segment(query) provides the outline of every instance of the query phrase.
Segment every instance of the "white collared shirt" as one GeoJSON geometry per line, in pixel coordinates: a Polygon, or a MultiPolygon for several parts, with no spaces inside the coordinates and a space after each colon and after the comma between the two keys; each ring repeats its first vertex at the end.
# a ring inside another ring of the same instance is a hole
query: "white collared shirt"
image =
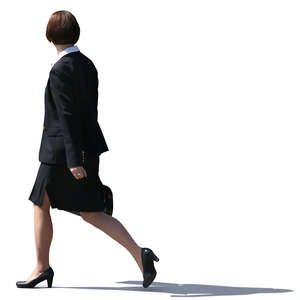
{"type": "Polygon", "coordinates": [[[51,67],[63,56],[68,53],[79,51],[79,49],[77,45],[73,45],[73,46],[68,47],[58,53],[57,57],[52,61],[51,66],[51,67]]]}

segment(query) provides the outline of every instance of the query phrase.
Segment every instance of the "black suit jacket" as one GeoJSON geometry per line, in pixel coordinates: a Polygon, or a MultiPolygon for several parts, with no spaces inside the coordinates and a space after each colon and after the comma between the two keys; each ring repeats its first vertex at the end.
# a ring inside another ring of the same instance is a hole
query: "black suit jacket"
{"type": "Polygon", "coordinates": [[[42,162],[58,164],[66,163],[68,168],[82,165],[82,151],[97,155],[109,150],[101,129],[98,123],[98,72],[92,61],[80,51],[68,53],[61,57],[52,67],[50,71],[48,81],[45,90],[45,106],[44,123],[39,152],[39,161],[42,162]]]}

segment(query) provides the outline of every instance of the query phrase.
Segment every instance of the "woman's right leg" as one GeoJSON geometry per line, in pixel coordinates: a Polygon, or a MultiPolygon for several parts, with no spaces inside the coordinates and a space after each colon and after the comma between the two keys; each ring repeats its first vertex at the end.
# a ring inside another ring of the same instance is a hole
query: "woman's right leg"
{"type": "Polygon", "coordinates": [[[103,212],[87,212],[81,211],[80,214],[83,219],[87,222],[101,230],[119,243],[128,250],[136,261],[142,273],[143,272],[143,268],[141,256],[141,248],[135,241],[120,221],[114,217],[110,215],[108,215],[103,212]]]}
{"type": "Polygon", "coordinates": [[[27,281],[31,280],[35,278],[40,275],[43,271],[49,267],[49,253],[53,235],[53,227],[50,212],[50,202],[47,193],[45,189],[42,206],[37,206],[39,205],[34,204],[34,230],[36,253],[36,265],[34,269],[30,275],[26,280],[27,281]]]}

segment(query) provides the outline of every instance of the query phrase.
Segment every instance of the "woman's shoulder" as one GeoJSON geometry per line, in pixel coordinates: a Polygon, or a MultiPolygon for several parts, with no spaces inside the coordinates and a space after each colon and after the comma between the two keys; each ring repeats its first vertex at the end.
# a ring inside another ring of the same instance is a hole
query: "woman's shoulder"
{"type": "Polygon", "coordinates": [[[82,60],[82,62],[83,62],[91,69],[93,69],[97,71],[97,69],[91,58],[90,58],[86,55],[84,54],[80,51],[79,50],[78,58],[82,60]]]}
{"type": "Polygon", "coordinates": [[[58,73],[66,73],[71,74],[75,72],[79,69],[82,71],[82,67],[83,68],[89,72],[94,71],[98,72],[92,60],[80,51],[76,51],[78,52],[73,52],[63,56],[56,63],[52,68],[51,71],[58,73]],[[73,53],[77,53],[73,55],[69,55],[73,53]]]}

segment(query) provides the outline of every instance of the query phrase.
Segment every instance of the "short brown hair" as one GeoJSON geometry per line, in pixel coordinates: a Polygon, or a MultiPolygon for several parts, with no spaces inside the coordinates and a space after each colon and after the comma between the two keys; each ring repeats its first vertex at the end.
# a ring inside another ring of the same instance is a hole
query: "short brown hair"
{"type": "Polygon", "coordinates": [[[65,10],[61,10],[55,12],[51,15],[47,25],[46,32],[46,37],[49,42],[56,44],[74,44],[78,41],[80,33],[80,28],[75,17],[71,12],[65,10]]]}

